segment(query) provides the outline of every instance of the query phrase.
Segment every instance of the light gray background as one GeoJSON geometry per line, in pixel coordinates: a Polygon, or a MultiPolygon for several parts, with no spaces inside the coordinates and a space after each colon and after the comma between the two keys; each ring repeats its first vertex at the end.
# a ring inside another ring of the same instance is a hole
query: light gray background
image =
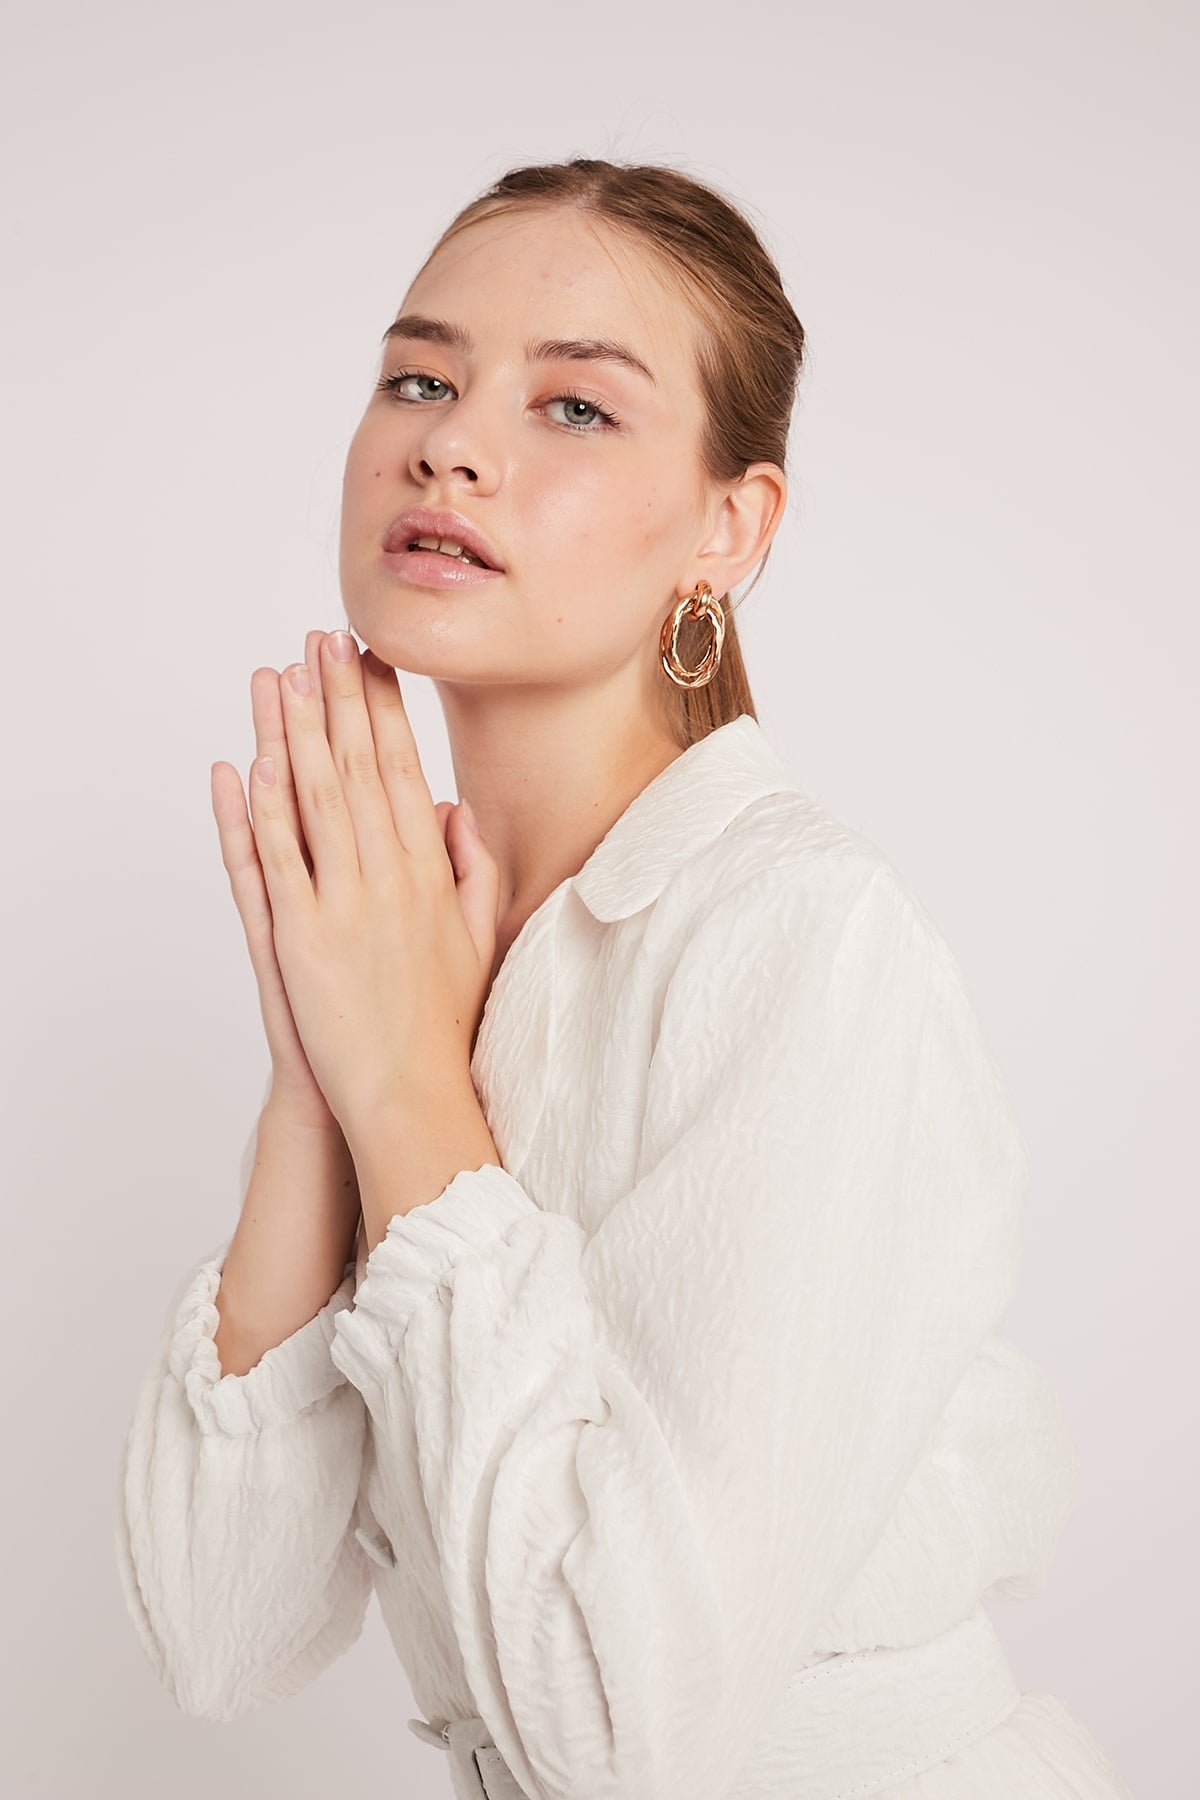
{"type": "MultiPolygon", "coordinates": [[[[893,858],[952,941],[1014,1095],[1034,1155],[1021,1284],[1005,1330],[1048,1369],[1068,1405],[1084,1461],[1082,1498],[1042,1597],[990,1608],[1024,1688],[1055,1691],[1095,1730],[1140,1799],[1182,1793],[1193,1770],[1195,1128],[1196,246],[1195,10],[1182,4],[798,5],[776,14],[701,6],[279,5],[116,3],[11,10],[3,103],[6,677],[7,1440],[6,1774],[20,1800],[261,1800],[262,1795],[448,1796],[445,1763],[404,1728],[415,1706],[373,1607],[361,1644],[293,1701],[221,1727],[183,1717],[154,1681],[122,1608],[110,1539],[117,1461],[139,1383],[181,1272],[234,1227],[240,1157],[268,1069],[255,991],[209,805],[209,764],[252,759],[249,673],[300,658],[306,629],[343,623],[335,572],[341,461],[377,369],[378,341],[421,257],[452,212],[511,163],[583,154],[678,162],[749,206],[779,258],[811,343],[793,444],[792,501],[768,574],[740,615],[761,722],[811,792],[893,858]]],[[[403,684],[436,798],[454,796],[436,692],[414,676],[403,684]]]]}

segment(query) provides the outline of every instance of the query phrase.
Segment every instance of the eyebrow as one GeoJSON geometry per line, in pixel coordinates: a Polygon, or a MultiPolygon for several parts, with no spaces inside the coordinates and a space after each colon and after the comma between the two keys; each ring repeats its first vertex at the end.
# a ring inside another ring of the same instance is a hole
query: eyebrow
{"type": "MultiPolygon", "coordinates": [[[[641,374],[653,385],[657,385],[655,376],[645,362],[626,347],[612,340],[600,338],[565,338],[533,341],[525,347],[529,361],[608,361],[626,366],[641,374]]],[[[454,323],[417,314],[408,314],[397,318],[386,330],[381,341],[384,346],[394,339],[412,339],[445,345],[466,354],[473,348],[473,340],[465,328],[454,323]]]]}

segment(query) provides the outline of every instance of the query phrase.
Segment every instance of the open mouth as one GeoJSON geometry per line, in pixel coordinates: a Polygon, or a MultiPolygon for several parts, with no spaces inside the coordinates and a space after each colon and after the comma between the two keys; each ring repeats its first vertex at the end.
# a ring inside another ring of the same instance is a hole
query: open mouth
{"type": "Polygon", "coordinates": [[[482,559],[468,550],[459,542],[453,539],[430,536],[422,536],[410,540],[406,547],[408,551],[423,550],[433,551],[475,566],[490,568],[482,559]]]}

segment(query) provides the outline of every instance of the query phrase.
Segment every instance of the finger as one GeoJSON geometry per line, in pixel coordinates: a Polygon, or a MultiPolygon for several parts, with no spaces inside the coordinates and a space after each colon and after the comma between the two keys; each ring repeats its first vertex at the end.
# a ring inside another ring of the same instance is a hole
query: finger
{"type": "Polygon", "coordinates": [[[221,854],[237,909],[242,922],[256,975],[262,981],[275,958],[270,903],[246,804],[240,774],[234,766],[226,762],[212,764],[210,772],[212,807],[219,831],[221,854]]]}
{"type": "MultiPolygon", "coordinates": [[[[277,772],[277,780],[292,831],[301,845],[307,870],[311,875],[312,863],[305,842],[289,754],[277,670],[265,667],[254,670],[250,682],[256,744],[256,760],[268,755],[273,758],[277,772]]],[[[241,775],[237,778],[241,792],[241,775]]]]}
{"type": "Polygon", "coordinates": [[[447,845],[455,875],[457,893],[464,918],[482,963],[489,968],[495,955],[500,893],[500,874],[498,865],[481,838],[469,825],[460,802],[453,808],[447,831],[447,845]]]}
{"type": "Polygon", "coordinates": [[[365,877],[386,880],[399,870],[404,848],[398,836],[388,796],[382,782],[374,736],[364,694],[359,647],[348,632],[329,633],[322,646],[323,682],[327,705],[328,740],[335,768],[339,774],[354,827],[360,866],[365,877]],[[339,645],[349,652],[344,659],[335,656],[334,649],[339,645]]]}
{"type": "MultiPolygon", "coordinates": [[[[288,665],[280,679],[280,694],[289,755],[299,810],[317,887],[351,883],[360,879],[361,867],[355,828],[346,793],[322,720],[316,693],[305,662],[288,665]],[[297,685],[297,677],[302,679],[303,689],[297,685]]],[[[326,705],[330,704],[326,674],[326,705]]]]}
{"type": "MultiPolygon", "coordinates": [[[[279,787],[277,767],[269,757],[255,760],[250,772],[249,789],[251,823],[271,911],[277,953],[280,931],[298,921],[305,925],[315,903],[314,885],[279,787]]],[[[303,803],[303,782],[298,780],[297,791],[303,803]]]]}
{"type": "Polygon", "coordinates": [[[432,855],[445,850],[444,836],[420,760],[418,749],[401,695],[395,670],[366,648],[361,659],[363,689],[373,735],[380,778],[388,798],[397,836],[410,853],[432,855]]]}
{"type": "Polygon", "coordinates": [[[321,644],[328,634],[318,628],[308,631],[305,642],[305,660],[311,674],[321,716],[322,724],[328,736],[327,712],[322,680],[322,671],[321,644]]]}

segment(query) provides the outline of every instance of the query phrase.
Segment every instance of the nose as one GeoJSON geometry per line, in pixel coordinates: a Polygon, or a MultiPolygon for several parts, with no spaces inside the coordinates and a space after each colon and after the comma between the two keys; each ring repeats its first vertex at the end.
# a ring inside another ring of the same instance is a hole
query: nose
{"type": "Polygon", "coordinates": [[[494,423],[489,426],[477,401],[458,399],[449,405],[431,409],[411,448],[410,471],[418,482],[464,483],[473,493],[493,492],[502,480],[503,464],[494,423]]]}

